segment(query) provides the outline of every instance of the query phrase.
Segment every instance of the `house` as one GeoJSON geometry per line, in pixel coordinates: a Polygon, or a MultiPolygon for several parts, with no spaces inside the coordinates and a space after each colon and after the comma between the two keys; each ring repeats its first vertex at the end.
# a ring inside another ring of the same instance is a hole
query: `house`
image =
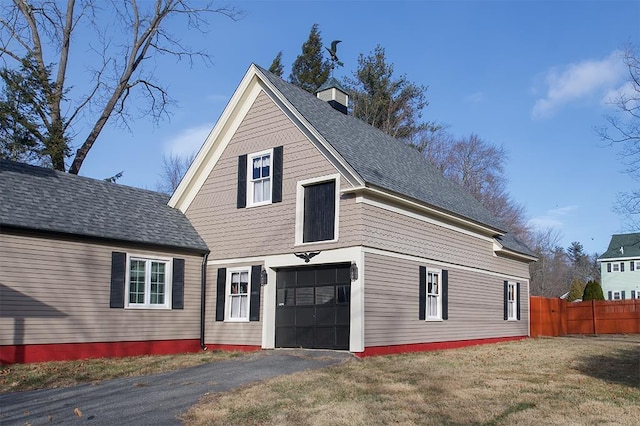
{"type": "Polygon", "coordinates": [[[205,340],[210,348],[252,349],[289,347],[345,349],[362,356],[433,348],[450,347],[526,337],[529,333],[529,264],[536,256],[469,194],[442,176],[418,152],[346,113],[349,96],[333,78],[314,96],[252,64],[168,204],[184,213],[211,249],[207,263],[207,304],[205,340]]]}
{"type": "Polygon", "coordinates": [[[348,95],[335,79],[330,79],[315,97],[257,66],[251,66],[172,197],[7,161],[0,162],[0,354],[3,362],[191,351],[202,348],[248,350],[294,347],[348,350],[360,356],[453,347],[523,338],[529,335],[529,264],[536,256],[465,190],[441,176],[419,153],[347,113],[348,95]]]}
{"type": "Polygon", "coordinates": [[[613,234],[607,250],[597,260],[601,265],[601,283],[604,295],[607,300],[619,300],[640,298],[640,233],[613,234]]]}
{"type": "Polygon", "coordinates": [[[201,316],[202,266],[209,249],[181,211],[167,207],[168,197],[157,193],[8,161],[0,159],[0,362],[5,363],[42,361],[90,357],[169,353],[201,350],[201,316]]]}

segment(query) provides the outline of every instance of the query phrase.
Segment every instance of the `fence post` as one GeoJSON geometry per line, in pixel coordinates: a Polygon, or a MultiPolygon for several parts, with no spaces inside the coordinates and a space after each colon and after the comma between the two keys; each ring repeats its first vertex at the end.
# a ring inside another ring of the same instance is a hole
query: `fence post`
{"type": "Polygon", "coordinates": [[[593,330],[593,334],[597,334],[597,330],[596,325],[597,322],[596,317],[595,300],[593,300],[591,301],[592,307],[592,314],[593,330]]]}

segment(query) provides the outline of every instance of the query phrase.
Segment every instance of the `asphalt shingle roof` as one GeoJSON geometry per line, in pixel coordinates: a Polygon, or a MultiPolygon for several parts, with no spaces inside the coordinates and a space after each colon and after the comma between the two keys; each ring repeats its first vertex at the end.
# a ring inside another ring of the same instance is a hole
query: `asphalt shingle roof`
{"type": "MultiPolygon", "coordinates": [[[[369,186],[377,187],[418,201],[424,204],[492,228],[503,233],[507,231],[504,225],[467,191],[460,186],[446,178],[416,150],[398,141],[376,128],[355,117],[343,114],[337,111],[327,103],[256,65],[268,81],[272,83],[286,98],[293,106],[349,164],[369,186]]],[[[511,235],[501,237],[500,241],[503,246],[511,250],[528,255],[536,256],[531,250],[511,235]]]]}
{"type": "Polygon", "coordinates": [[[627,234],[613,234],[607,250],[607,251],[600,256],[599,259],[608,259],[628,257],[640,258],[640,233],[631,233],[627,234]]]}
{"type": "Polygon", "coordinates": [[[183,213],[166,205],[169,197],[164,194],[70,174],[0,159],[0,226],[7,226],[116,240],[192,250],[204,253],[208,251],[206,244],[183,213]]]}

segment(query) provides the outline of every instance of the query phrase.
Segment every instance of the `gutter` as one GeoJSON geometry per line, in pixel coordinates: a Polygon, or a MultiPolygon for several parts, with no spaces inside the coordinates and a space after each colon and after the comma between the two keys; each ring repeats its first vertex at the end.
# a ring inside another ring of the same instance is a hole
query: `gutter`
{"type": "Polygon", "coordinates": [[[205,325],[206,321],[205,318],[206,296],[206,270],[208,257],[209,253],[208,252],[203,255],[202,267],[201,272],[201,291],[200,324],[200,347],[205,351],[209,350],[205,344],[205,325]]]}

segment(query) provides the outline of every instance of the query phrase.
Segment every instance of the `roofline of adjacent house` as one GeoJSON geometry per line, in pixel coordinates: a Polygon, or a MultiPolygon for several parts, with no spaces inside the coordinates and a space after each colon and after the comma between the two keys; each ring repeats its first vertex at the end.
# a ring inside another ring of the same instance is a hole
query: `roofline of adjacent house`
{"type": "Polygon", "coordinates": [[[622,257],[610,257],[612,258],[606,257],[599,257],[599,258],[595,260],[599,262],[606,261],[627,261],[634,258],[640,260],[640,256],[626,256],[622,257]]]}
{"type": "Polygon", "coordinates": [[[499,252],[504,255],[512,257],[518,257],[516,258],[527,260],[531,262],[536,261],[536,262],[540,259],[536,256],[533,256],[510,249],[506,248],[498,241],[494,239],[494,252],[499,252]]]}
{"type": "Polygon", "coordinates": [[[200,248],[180,246],[131,240],[108,237],[104,237],[92,235],[42,229],[31,227],[0,223],[0,234],[5,233],[22,233],[26,232],[44,234],[52,237],[65,238],[69,239],[74,238],[84,240],[95,240],[105,243],[117,244],[140,245],[152,249],[179,252],[183,252],[203,255],[211,253],[209,249],[204,250],[200,248]]]}
{"type": "Polygon", "coordinates": [[[419,210],[436,216],[443,219],[471,228],[484,235],[493,237],[497,235],[504,235],[506,231],[489,226],[452,213],[448,211],[432,206],[420,201],[413,200],[391,191],[381,188],[370,186],[360,186],[342,190],[341,193],[366,194],[372,194],[399,204],[419,210]]]}

